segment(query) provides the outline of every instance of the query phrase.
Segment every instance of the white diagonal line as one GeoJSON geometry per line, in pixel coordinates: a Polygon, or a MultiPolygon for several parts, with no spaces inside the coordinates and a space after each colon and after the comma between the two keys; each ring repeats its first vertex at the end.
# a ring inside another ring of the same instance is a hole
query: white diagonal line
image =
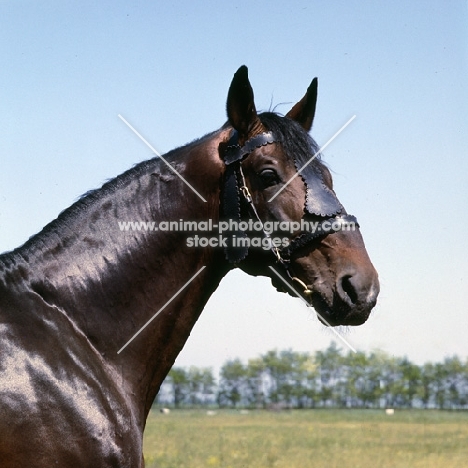
{"type": "MultiPolygon", "coordinates": [[[[277,271],[273,266],[268,266],[282,282],[300,299],[305,303],[307,307],[310,307],[310,304],[296,291],[294,287],[285,280],[277,271]]],[[[340,340],[349,347],[350,350],[356,353],[356,349],[337,332],[334,327],[333,327],[323,318],[321,314],[316,311],[316,312],[319,317],[340,340]]]]}
{"type": "Polygon", "coordinates": [[[205,202],[207,202],[205,198],[169,163],[137,130],[125,119],[122,115],[118,114],[118,117],[138,136],[152,151],[155,154],[169,167],[169,169],[177,175],[195,194],[205,202]]]}
{"type": "Polygon", "coordinates": [[[159,315],[178,295],[206,268],[206,266],[202,266],[176,293],[148,320],[132,337],[116,354],[120,354],[139,334],[159,315]]]}
{"type": "Polygon", "coordinates": [[[297,176],[299,176],[302,171],[322,152],[357,116],[355,115],[349,119],[328,141],[306,162],[279,190],[267,201],[270,202],[280,194],[297,176]]]}

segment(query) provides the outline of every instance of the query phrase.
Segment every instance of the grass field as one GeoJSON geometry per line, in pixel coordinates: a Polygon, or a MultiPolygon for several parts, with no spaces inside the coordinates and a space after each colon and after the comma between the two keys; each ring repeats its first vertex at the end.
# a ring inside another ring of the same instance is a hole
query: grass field
{"type": "Polygon", "coordinates": [[[145,431],[144,451],[147,468],[196,468],[207,467],[242,468],[391,468],[468,468],[468,413],[432,411],[395,411],[394,416],[387,416],[383,410],[311,410],[278,412],[251,411],[246,414],[234,411],[218,411],[213,415],[208,415],[206,410],[178,410],[169,414],[151,413],[145,431]]]}

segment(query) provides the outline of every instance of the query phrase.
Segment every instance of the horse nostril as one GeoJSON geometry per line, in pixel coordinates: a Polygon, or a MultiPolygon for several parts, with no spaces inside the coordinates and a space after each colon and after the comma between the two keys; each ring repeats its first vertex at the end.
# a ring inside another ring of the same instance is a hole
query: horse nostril
{"type": "Polygon", "coordinates": [[[352,283],[352,277],[351,275],[347,275],[342,278],[341,283],[342,290],[345,292],[352,304],[356,304],[358,301],[358,294],[353,284],[352,283]]]}

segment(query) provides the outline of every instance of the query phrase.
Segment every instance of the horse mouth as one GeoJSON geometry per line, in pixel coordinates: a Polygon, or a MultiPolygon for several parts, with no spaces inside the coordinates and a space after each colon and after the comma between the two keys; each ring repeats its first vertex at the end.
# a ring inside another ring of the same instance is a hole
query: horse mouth
{"type": "Polygon", "coordinates": [[[308,305],[314,308],[320,322],[324,325],[329,327],[342,326],[358,326],[363,324],[368,318],[373,306],[367,307],[362,304],[357,303],[353,304],[349,300],[345,301],[335,294],[330,302],[322,293],[307,286],[307,290],[312,292],[308,294],[302,292],[298,292],[297,284],[293,283],[291,285],[292,290],[285,287],[284,283],[279,282],[272,278],[272,285],[279,291],[285,293],[297,298],[299,294],[306,301],[308,305]],[[292,293],[293,289],[297,293],[292,293]]]}
{"type": "Polygon", "coordinates": [[[319,320],[323,325],[332,327],[339,326],[357,326],[362,325],[366,321],[370,314],[371,308],[361,307],[357,305],[351,307],[347,304],[337,300],[332,306],[319,292],[314,292],[309,301],[315,310],[319,320]]]}

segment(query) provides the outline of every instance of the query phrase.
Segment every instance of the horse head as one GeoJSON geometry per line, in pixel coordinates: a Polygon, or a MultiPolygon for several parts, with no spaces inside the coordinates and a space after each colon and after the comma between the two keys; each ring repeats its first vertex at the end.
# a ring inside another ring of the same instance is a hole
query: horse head
{"type": "Polygon", "coordinates": [[[257,113],[246,67],[241,67],[234,76],[228,93],[227,110],[230,125],[233,129],[229,142],[221,149],[226,167],[224,184],[223,207],[225,217],[237,220],[238,229],[231,231],[231,246],[225,250],[227,258],[249,274],[270,276],[276,289],[288,292],[297,291],[314,307],[320,320],[327,325],[359,325],[365,322],[376,302],[379,291],[378,275],[367,254],[356,218],[348,214],[339,201],[333,189],[333,181],[330,172],[318,156],[319,148],[309,134],[314,119],[317,95],[317,79],[313,80],[304,97],[283,117],[273,113],[257,113]]]}

